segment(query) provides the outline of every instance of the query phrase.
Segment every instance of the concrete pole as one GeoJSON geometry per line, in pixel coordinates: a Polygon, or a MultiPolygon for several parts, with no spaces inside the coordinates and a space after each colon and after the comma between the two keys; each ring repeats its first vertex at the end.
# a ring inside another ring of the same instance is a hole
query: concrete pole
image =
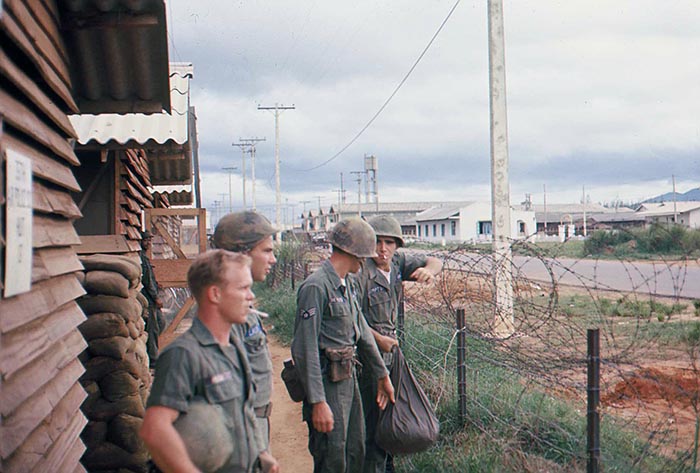
{"type": "Polygon", "coordinates": [[[276,194],[275,219],[276,227],[279,228],[280,224],[281,189],[280,178],[280,169],[279,146],[279,112],[278,105],[275,103],[275,190],[276,194]]]}
{"type": "Polygon", "coordinates": [[[246,184],[246,169],[245,150],[241,147],[242,169],[242,196],[243,210],[247,210],[246,184]]]}
{"type": "Polygon", "coordinates": [[[582,195],[583,201],[582,199],[583,211],[583,236],[586,237],[587,235],[587,225],[586,204],[586,199],[585,186],[586,185],[582,186],[582,191],[583,197],[582,195]]]}
{"type": "Polygon", "coordinates": [[[238,168],[236,167],[224,167],[222,169],[228,172],[229,179],[228,182],[229,189],[228,190],[229,208],[229,212],[233,212],[232,201],[232,184],[231,182],[232,172],[238,168]]]}
{"type": "Polygon", "coordinates": [[[286,106],[275,103],[274,107],[268,107],[258,106],[258,110],[274,110],[275,122],[275,180],[276,194],[275,217],[276,226],[279,228],[281,221],[281,197],[280,174],[279,140],[279,117],[281,112],[285,110],[294,110],[295,106],[286,106]]]}
{"type": "Polygon", "coordinates": [[[255,160],[256,152],[255,147],[252,147],[250,151],[251,155],[251,170],[252,192],[252,210],[255,211],[256,209],[256,185],[255,164],[255,160]]]}
{"type": "Polygon", "coordinates": [[[492,186],[493,255],[494,261],[495,308],[494,335],[498,337],[508,337],[514,333],[512,270],[512,254],[509,240],[511,236],[508,141],[507,136],[507,117],[504,32],[502,0],[488,0],[489,81],[490,97],[491,170],[492,186]]]}

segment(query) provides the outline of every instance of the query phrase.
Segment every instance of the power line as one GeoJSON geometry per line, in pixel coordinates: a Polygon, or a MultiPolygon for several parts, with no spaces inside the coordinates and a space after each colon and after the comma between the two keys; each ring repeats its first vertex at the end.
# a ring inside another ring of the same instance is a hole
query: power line
{"type": "Polygon", "coordinates": [[[410,76],[427,52],[457,7],[461,0],[457,0],[437,30],[421,53],[395,89],[365,126],[339,151],[334,155],[320,164],[310,168],[301,170],[305,172],[311,171],[319,168],[329,163],[337,158],[353,144],[372,124],[380,115],[410,76]]]}

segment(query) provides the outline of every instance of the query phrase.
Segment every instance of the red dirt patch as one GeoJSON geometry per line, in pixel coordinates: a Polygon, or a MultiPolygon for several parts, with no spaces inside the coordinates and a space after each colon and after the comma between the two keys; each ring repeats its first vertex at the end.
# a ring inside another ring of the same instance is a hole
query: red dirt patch
{"type": "Polygon", "coordinates": [[[613,390],[602,396],[601,403],[605,405],[616,406],[631,402],[648,402],[658,400],[663,400],[681,408],[690,406],[693,402],[697,402],[700,391],[700,381],[696,373],[689,370],[673,369],[642,368],[632,373],[614,386],[613,390]]]}

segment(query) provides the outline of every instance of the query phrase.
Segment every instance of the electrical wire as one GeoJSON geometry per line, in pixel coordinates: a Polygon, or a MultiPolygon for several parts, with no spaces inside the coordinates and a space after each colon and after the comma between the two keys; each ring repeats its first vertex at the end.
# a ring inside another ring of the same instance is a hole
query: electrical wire
{"type": "Polygon", "coordinates": [[[388,105],[410,76],[430,48],[437,37],[457,7],[461,0],[457,0],[428,43],[400,82],[374,115],[362,129],[342,148],[334,155],[323,162],[311,168],[300,170],[304,172],[312,171],[324,166],[337,158],[351,146],[374,122],[388,105]]]}

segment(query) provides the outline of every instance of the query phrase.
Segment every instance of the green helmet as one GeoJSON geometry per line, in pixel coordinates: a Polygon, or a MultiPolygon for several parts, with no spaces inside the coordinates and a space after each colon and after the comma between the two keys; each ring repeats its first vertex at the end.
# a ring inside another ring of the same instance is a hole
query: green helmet
{"type": "Polygon", "coordinates": [[[214,472],[219,470],[227,464],[233,452],[233,440],[224,422],[225,414],[222,407],[218,404],[211,404],[204,401],[195,401],[188,406],[188,411],[177,418],[173,425],[183,440],[190,458],[197,467],[203,472],[214,472]]]}
{"type": "Polygon", "coordinates": [[[358,218],[348,218],[337,223],[330,232],[329,240],[332,245],[358,258],[371,257],[377,256],[376,249],[376,236],[374,231],[368,223],[358,218]]]}
{"type": "Polygon", "coordinates": [[[270,223],[268,219],[261,215],[253,211],[243,211],[229,214],[220,219],[215,229],[213,237],[213,244],[216,248],[239,252],[243,252],[251,250],[256,244],[265,238],[278,232],[270,223]]]}
{"type": "Polygon", "coordinates": [[[401,247],[404,246],[404,241],[402,237],[401,227],[398,221],[393,217],[386,215],[372,217],[368,222],[374,230],[377,236],[390,237],[394,238],[397,242],[397,247],[401,247]]]}

